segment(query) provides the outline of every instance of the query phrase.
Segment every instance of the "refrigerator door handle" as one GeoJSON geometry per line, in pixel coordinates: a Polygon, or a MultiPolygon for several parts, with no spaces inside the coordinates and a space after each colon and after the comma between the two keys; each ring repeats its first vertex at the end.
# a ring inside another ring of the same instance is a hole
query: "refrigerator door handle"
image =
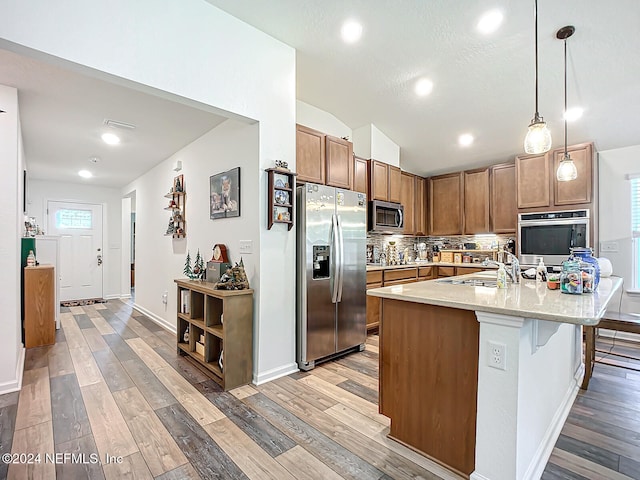
{"type": "Polygon", "coordinates": [[[339,250],[338,246],[339,242],[338,220],[335,214],[332,217],[332,222],[330,244],[331,251],[330,255],[331,261],[330,282],[331,296],[332,303],[338,303],[339,272],[338,270],[339,260],[338,258],[339,250]]]}
{"type": "Polygon", "coordinates": [[[341,218],[338,214],[337,219],[338,232],[339,252],[339,257],[338,270],[339,274],[338,283],[337,302],[341,302],[342,298],[343,285],[344,273],[344,240],[342,226],[341,218]]]}

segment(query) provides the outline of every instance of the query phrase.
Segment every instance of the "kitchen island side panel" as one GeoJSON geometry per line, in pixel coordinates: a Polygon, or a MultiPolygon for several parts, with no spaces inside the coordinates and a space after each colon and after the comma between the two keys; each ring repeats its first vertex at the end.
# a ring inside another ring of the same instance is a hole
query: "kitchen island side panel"
{"type": "Polygon", "coordinates": [[[433,459],[466,476],[474,471],[476,439],[476,405],[478,382],[479,325],[473,311],[388,299],[382,299],[382,309],[380,343],[380,412],[391,418],[390,437],[409,445],[433,459]]]}

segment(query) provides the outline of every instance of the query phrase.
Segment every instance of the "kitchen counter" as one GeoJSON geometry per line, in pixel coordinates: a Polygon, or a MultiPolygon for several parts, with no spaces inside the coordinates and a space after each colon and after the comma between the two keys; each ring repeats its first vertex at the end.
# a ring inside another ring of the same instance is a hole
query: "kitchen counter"
{"type": "Polygon", "coordinates": [[[455,267],[470,268],[497,269],[497,266],[491,265],[487,266],[483,266],[482,263],[464,263],[442,262],[421,262],[417,263],[413,263],[404,265],[392,265],[382,266],[378,264],[366,264],[366,271],[392,270],[391,269],[431,266],[440,266],[455,267]]]}
{"type": "MultiPolygon", "coordinates": [[[[618,277],[602,278],[596,294],[568,295],[529,280],[500,289],[486,286],[457,285],[434,280],[369,289],[367,295],[380,298],[379,412],[391,419],[389,437],[411,447],[470,480],[520,480],[540,478],[576,396],[584,374],[582,355],[582,325],[596,325],[622,282],[618,277]]],[[[447,279],[495,278],[496,273],[486,271],[447,279]]]]}
{"type": "MultiPolygon", "coordinates": [[[[620,288],[622,281],[619,277],[602,278],[595,294],[574,295],[562,294],[559,290],[549,290],[545,284],[523,279],[520,284],[508,283],[507,289],[498,289],[494,287],[455,285],[437,280],[390,286],[368,290],[367,295],[454,308],[515,316],[582,325],[597,325],[614,293],[620,288]]],[[[462,278],[495,277],[495,272],[469,274],[450,278],[462,278]]]]}

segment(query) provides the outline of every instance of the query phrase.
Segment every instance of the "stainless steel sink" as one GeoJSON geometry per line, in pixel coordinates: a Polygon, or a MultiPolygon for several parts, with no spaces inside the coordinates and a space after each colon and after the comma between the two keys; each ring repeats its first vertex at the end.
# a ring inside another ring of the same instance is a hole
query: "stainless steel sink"
{"type": "Polygon", "coordinates": [[[436,280],[437,283],[441,283],[453,285],[479,286],[490,287],[494,288],[497,287],[497,282],[495,279],[487,278],[442,278],[436,280]]]}

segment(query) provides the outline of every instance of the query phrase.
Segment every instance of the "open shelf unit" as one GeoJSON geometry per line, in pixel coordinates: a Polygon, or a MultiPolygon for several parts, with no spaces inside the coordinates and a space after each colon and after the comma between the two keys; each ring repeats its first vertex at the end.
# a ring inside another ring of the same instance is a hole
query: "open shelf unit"
{"type": "Polygon", "coordinates": [[[186,192],[184,188],[184,179],[183,175],[179,175],[174,178],[173,185],[168,193],[163,196],[169,200],[169,205],[163,209],[171,212],[171,217],[167,231],[164,235],[173,237],[174,238],[186,238],[186,192]],[[173,231],[170,233],[171,224],[173,224],[173,231]]]}
{"type": "Polygon", "coordinates": [[[220,384],[225,391],[251,382],[253,366],[253,289],[231,291],[214,289],[213,284],[195,280],[174,280],[177,285],[177,347],[180,354],[190,356],[204,366],[212,375],[213,380],[220,384]],[[184,337],[187,326],[189,333],[186,343],[184,337]],[[220,364],[220,356],[224,350],[222,368],[220,364]]]}
{"type": "Polygon", "coordinates": [[[287,224],[290,231],[294,224],[295,206],[295,178],[297,174],[293,172],[279,168],[270,168],[265,170],[268,174],[268,229],[272,229],[273,225],[278,223],[287,224]]]}

